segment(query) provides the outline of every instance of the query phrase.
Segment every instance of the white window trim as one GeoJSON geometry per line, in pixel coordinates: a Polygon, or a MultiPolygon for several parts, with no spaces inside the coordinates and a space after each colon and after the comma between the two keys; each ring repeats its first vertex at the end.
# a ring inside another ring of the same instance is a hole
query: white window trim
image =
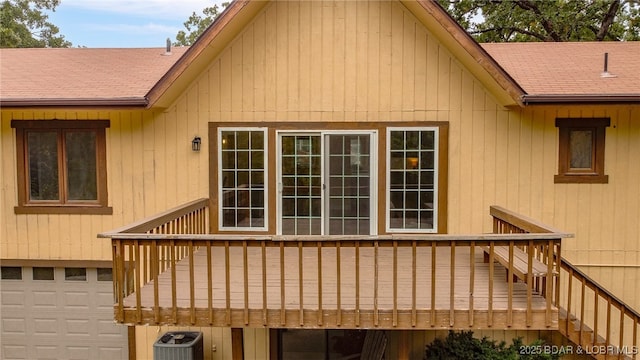
{"type": "Polygon", "coordinates": [[[277,218],[276,225],[277,234],[282,235],[282,201],[281,190],[282,192],[281,170],[282,160],[280,155],[282,150],[282,136],[287,135],[300,135],[305,136],[312,135],[316,135],[320,136],[321,142],[321,151],[322,159],[321,163],[322,183],[322,192],[321,211],[323,223],[321,229],[321,235],[326,235],[326,217],[328,197],[326,195],[326,191],[327,187],[325,181],[326,172],[325,141],[325,135],[369,135],[371,140],[370,169],[371,173],[370,178],[370,235],[377,235],[378,231],[378,202],[377,198],[378,180],[378,130],[311,130],[307,131],[293,130],[280,130],[276,132],[276,178],[277,184],[276,207],[276,214],[277,218]]]}
{"type": "Polygon", "coordinates": [[[218,208],[218,231],[234,231],[259,232],[268,231],[269,217],[269,207],[268,200],[269,196],[268,171],[269,167],[268,160],[268,128],[264,127],[221,127],[217,129],[217,141],[218,147],[217,151],[218,165],[217,173],[218,179],[218,208]],[[264,226],[260,227],[228,227],[223,226],[223,204],[221,200],[223,199],[222,180],[222,132],[226,131],[262,131],[264,135],[264,160],[265,164],[264,169],[264,226]]]}
{"type": "Polygon", "coordinates": [[[386,174],[385,195],[386,199],[385,220],[385,230],[389,233],[438,233],[439,209],[438,197],[439,195],[439,157],[440,153],[439,144],[439,127],[387,127],[386,132],[386,147],[385,151],[386,161],[386,174]],[[390,227],[390,207],[391,201],[390,197],[391,161],[391,145],[390,140],[392,131],[434,131],[434,206],[433,229],[399,229],[390,227]]]}

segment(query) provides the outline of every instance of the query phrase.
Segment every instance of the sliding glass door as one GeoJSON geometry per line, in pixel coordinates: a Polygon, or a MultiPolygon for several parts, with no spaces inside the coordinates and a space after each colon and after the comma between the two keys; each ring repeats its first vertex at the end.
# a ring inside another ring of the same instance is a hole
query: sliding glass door
{"type": "Polygon", "coordinates": [[[375,232],[374,211],[374,167],[375,162],[373,149],[376,141],[375,132],[299,132],[293,133],[281,132],[278,137],[279,158],[278,173],[278,196],[279,212],[278,233],[288,235],[368,235],[375,232]]]}

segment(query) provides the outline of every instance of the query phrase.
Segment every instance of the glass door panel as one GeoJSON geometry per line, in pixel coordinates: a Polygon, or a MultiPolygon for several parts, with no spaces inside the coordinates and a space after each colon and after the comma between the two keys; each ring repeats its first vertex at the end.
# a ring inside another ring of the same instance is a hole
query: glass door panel
{"type": "Polygon", "coordinates": [[[371,231],[371,134],[302,134],[280,134],[280,188],[279,195],[280,233],[286,235],[369,235],[371,231]]]}
{"type": "Polygon", "coordinates": [[[370,234],[370,156],[370,135],[327,135],[328,153],[328,186],[329,190],[328,199],[328,221],[326,225],[326,233],[330,235],[354,235],[359,234],[366,235],[370,234]]]}
{"type": "Polygon", "coordinates": [[[281,137],[282,152],[281,157],[281,210],[282,234],[315,235],[320,235],[322,230],[322,219],[321,215],[322,195],[321,150],[321,137],[317,135],[287,135],[281,137]]]}

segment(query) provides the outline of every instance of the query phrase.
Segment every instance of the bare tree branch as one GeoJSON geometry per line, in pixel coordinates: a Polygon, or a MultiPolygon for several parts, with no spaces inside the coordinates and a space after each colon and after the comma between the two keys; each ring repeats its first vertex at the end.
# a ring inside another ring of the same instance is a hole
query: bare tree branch
{"type": "Polygon", "coordinates": [[[621,5],[620,0],[612,0],[608,10],[602,22],[599,30],[596,35],[596,39],[599,41],[603,41],[608,32],[609,28],[613,23],[615,19],[617,13],[621,5]]]}
{"type": "Polygon", "coordinates": [[[548,37],[543,40],[548,42],[551,38],[554,41],[562,41],[561,37],[557,33],[553,25],[550,20],[545,17],[544,16],[538,7],[535,3],[528,0],[519,0],[515,2],[519,7],[525,10],[533,11],[537,15],[541,18],[541,23],[546,32],[547,30],[548,37]]]}

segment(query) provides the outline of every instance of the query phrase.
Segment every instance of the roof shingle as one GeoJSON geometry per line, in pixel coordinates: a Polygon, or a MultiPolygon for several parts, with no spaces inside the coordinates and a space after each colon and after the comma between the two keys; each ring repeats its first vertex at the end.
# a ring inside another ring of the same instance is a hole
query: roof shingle
{"type": "Polygon", "coordinates": [[[0,49],[0,100],[5,101],[32,99],[33,100],[57,100],[74,99],[95,100],[133,98],[143,99],[148,92],[188,48],[182,47],[172,48],[172,55],[166,56],[164,48],[120,48],[102,49],[74,48],[56,49],[52,48],[8,49],[0,49]]]}
{"type": "Polygon", "coordinates": [[[640,42],[563,42],[559,43],[549,42],[535,42],[533,43],[486,43],[480,44],[522,87],[530,95],[618,95],[622,94],[633,95],[640,94],[640,42]],[[616,77],[602,77],[605,53],[608,53],[608,72],[616,77]]]}

